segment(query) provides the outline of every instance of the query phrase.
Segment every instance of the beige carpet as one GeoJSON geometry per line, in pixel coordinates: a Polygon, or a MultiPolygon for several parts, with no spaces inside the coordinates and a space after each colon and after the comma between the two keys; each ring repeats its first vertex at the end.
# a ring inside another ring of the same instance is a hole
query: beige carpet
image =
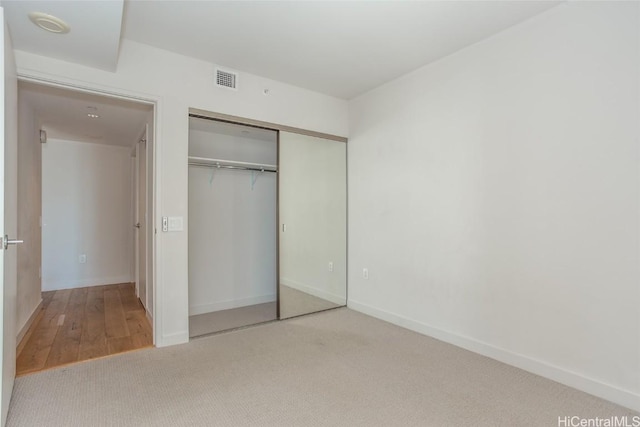
{"type": "Polygon", "coordinates": [[[621,407],[512,367],[343,308],[198,339],[184,345],[138,351],[17,378],[7,426],[511,426],[558,426],[558,416],[607,417],[634,413],[621,407]]]}
{"type": "Polygon", "coordinates": [[[277,319],[277,302],[271,302],[232,309],[219,311],[191,316],[189,318],[189,337],[195,337],[235,328],[271,321],[277,319]]]}
{"type": "Polygon", "coordinates": [[[284,319],[301,315],[339,307],[341,306],[332,302],[289,287],[281,284],[280,287],[280,317],[284,319]]]}

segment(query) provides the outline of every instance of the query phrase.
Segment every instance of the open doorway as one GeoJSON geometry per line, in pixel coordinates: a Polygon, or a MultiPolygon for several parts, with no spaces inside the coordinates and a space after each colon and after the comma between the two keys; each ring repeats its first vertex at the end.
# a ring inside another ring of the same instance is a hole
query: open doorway
{"type": "Polygon", "coordinates": [[[153,213],[153,105],[28,82],[19,82],[18,229],[25,237],[25,244],[18,250],[18,322],[17,375],[137,349],[152,346],[153,286],[152,250],[154,234],[150,219],[153,213]]]}

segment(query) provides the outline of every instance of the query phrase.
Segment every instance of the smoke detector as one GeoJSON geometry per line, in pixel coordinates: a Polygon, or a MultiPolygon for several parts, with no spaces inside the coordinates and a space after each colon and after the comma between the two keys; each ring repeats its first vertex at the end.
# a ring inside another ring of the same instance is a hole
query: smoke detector
{"type": "Polygon", "coordinates": [[[59,18],[45,13],[39,12],[31,12],[28,16],[31,21],[37,26],[42,29],[52,33],[61,34],[67,34],[70,30],[70,26],[65,22],[59,18]]]}

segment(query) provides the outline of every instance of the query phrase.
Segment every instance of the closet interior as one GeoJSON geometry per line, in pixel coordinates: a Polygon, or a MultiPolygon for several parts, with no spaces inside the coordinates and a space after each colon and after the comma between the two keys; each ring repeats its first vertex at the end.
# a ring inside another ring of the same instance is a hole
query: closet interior
{"type": "Polygon", "coordinates": [[[189,140],[189,216],[188,221],[189,241],[189,324],[191,337],[277,319],[276,215],[277,167],[277,131],[268,130],[194,117],[190,117],[189,140]]]}
{"type": "Polygon", "coordinates": [[[190,338],[254,324],[293,317],[347,305],[347,235],[346,139],[268,124],[242,123],[191,113],[189,120],[189,318],[190,338]]]}

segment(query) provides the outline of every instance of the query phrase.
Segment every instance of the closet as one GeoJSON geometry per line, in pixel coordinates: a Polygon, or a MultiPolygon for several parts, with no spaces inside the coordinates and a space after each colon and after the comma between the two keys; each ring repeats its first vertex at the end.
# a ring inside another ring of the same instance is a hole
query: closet
{"type": "Polygon", "coordinates": [[[289,318],[344,306],[347,300],[347,224],[346,139],[283,126],[195,110],[191,110],[189,121],[189,320],[190,336],[194,337],[272,320],[289,318]]]}
{"type": "Polygon", "coordinates": [[[194,117],[190,117],[189,140],[189,293],[190,337],[277,319],[276,254],[277,131],[268,130],[194,117]]]}

